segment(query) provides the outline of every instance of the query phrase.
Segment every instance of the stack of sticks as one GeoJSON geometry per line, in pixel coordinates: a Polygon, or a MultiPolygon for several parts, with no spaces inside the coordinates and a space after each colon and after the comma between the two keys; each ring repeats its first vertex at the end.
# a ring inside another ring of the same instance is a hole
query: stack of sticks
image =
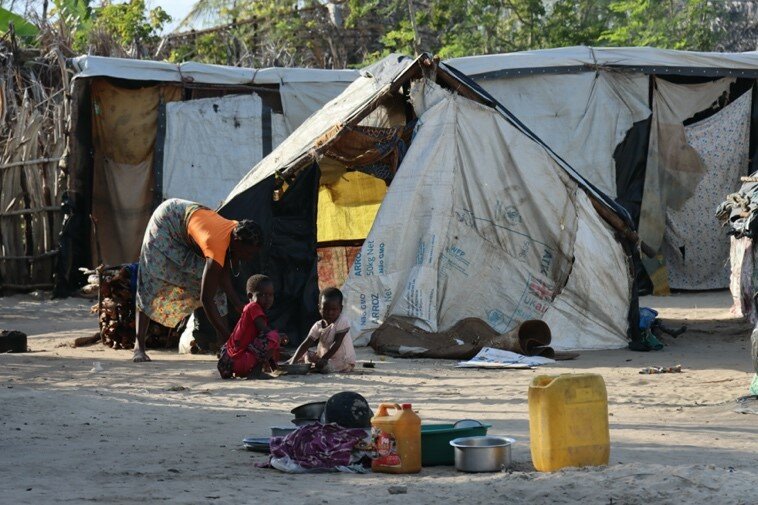
{"type": "MultiPolygon", "coordinates": [[[[82,290],[98,292],[98,303],[91,308],[92,312],[98,315],[100,332],[99,333],[101,343],[114,349],[132,349],[135,343],[136,311],[132,270],[137,265],[130,265],[111,267],[101,266],[93,271],[87,271],[89,284],[82,290]]],[[[146,339],[146,347],[151,348],[166,348],[178,346],[179,333],[154,322],[149,323],[146,339]]]]}

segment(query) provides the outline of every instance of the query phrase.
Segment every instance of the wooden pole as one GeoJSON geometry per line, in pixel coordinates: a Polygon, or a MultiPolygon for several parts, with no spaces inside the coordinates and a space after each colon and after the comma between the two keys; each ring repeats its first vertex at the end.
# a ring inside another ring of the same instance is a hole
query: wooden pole
{"type": "Polygon", "coordinates": [[[417,57],[421,54],[421,47],[420,49],[421,42],[416,22],[415,9],[414,5],[413,0],[408,0],[409,15],[413,31],[414,31],[414,50],[417,57]]]}

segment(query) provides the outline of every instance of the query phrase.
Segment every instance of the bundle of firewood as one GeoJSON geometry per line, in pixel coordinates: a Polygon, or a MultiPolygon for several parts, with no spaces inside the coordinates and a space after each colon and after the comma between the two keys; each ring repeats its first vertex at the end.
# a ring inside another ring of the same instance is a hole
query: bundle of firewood
{"type": "MultiPolygon", "coordinates": [[[[132,286],[131,266],[110,267],[100,266],[89,275],[87,288],[91,291],[98,291],[98,303],[92,307],[92,312],[99,315],[100,339],[103,344],[115,349],[133,349],[135,340],[135,301],[132,286]]],[[[151,348],[166,348],[178,346],[179,333],[154,322],[150,322],[146,338],[146,347],[151,348]]]]}

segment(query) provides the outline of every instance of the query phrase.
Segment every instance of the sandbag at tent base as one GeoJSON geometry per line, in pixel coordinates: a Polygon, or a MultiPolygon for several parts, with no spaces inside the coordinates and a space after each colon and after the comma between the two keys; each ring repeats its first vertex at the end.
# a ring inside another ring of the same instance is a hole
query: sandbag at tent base
{"type": "Polygon", "coordinates": [[[538,320],[526,320],[515,330],[506,334],[500,334],[485,322],[477,318],[465,318],[446,331],[437,333],[424,331],[397,317],[392,317],[374,331],[369,344],[377,353],[406,358],[422,358],[468,360],[475,356],[482,348],[487,347],[505,350],[528,356],[541,356],[551,358],[555,355],[554,350],[549,346],[552,338],[550,329],[545,322],[538,320]]]}

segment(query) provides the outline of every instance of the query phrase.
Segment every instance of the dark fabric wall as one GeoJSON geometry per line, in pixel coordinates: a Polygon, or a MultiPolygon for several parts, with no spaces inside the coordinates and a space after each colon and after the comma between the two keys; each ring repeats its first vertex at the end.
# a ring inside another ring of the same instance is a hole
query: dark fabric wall
{"type": "Polygon", "coordinates": [[[651,125],[651,118],[635,123],[628,132],[624,140],[617,146],[613,156],[616,166],[617,202],[628,211],[635,225],[639,224],[640,211],[644,186],[649,138],[651,125]]]}
{"type": "MultiPolygon", "coordinates": [[[[618,145],[614,153],[616,168],[617,196],[616,201],[628,211],[635,227],[639,226],[639,221],[646,169],[648,148],[651,124],[651,118],[633,124],[622,142],[618,145]]],[[[653,287],[651,281],[641,262],[639,252],[631,255],[634,268],[635,275],[633,291],[642,295],[651,294],[653,287]]]]}
{"type": "Polygon", "coordinates": [[[273,278],[275,290],[275,302],[269,314],[271,325],[277,329],[286,332],[293,344],[297,344],[304,339],[313,323],[319,318],[317,306],[318,290],[316,243],[316,215],[319,174],[318,165],[314,166],[300,174],[278,202],[273,201],[274,180],[273,176],[242,193],[221,208],[219,214],[231,219],[253,219],[263,228],[266,238],[266,244],[258,259],[241,267],[239,275],[234,280],[239,292],[244,294],[247,277],[255,273],[263,273],[273,278]]]}

